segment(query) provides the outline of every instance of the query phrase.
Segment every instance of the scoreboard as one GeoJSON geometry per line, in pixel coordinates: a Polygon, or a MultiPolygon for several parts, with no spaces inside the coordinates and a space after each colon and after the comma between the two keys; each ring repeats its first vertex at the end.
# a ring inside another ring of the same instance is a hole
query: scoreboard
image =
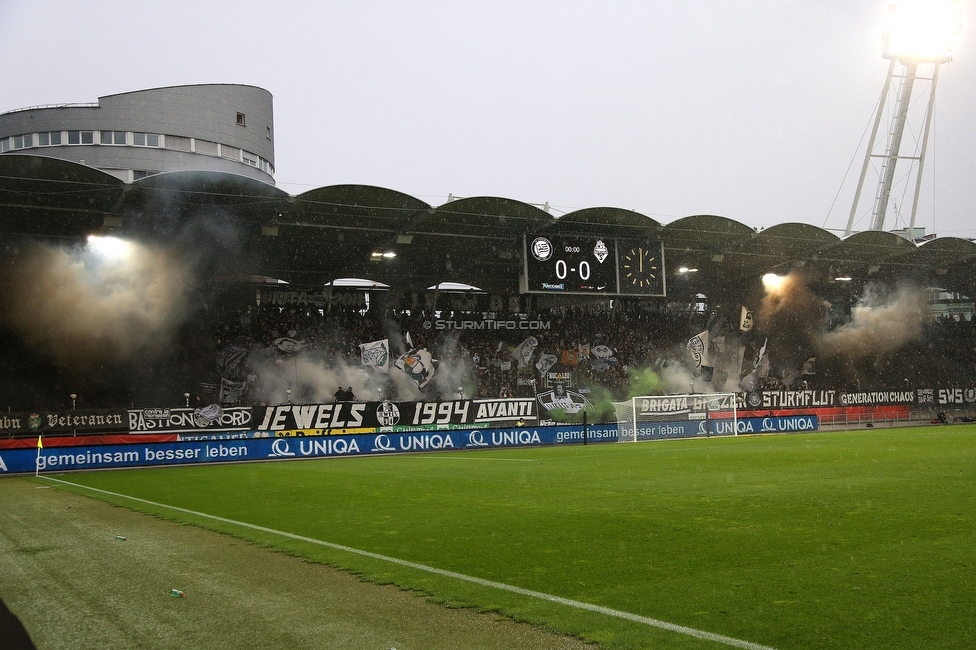
{"type": "Polygon", "coordinates": [[[665,296],[666,291],[662,242],[581,235],[527,235],[524,239],[524,268],[522,288],[524,293],[549,294],[553,293],[640,296],[665,296]]]}

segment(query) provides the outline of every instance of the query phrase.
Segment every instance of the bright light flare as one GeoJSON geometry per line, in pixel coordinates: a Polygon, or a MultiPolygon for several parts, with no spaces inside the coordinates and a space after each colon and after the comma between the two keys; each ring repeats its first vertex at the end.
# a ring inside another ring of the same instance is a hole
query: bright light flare
{"type": "Polygon", "coordinates": [[[781,276],[774,273],[766,273],[762,278],[763,285],[767,293],[772,293],[778,291],[783,285],[785,280],[785,276],[781,276]]]}
{"type": "Polygon", "coordinates": [[[916,0],[891,5],[889,31],[884,34],[884,58],[906,61],[945,63],[952,59],[952,48],[957,37],[961,30],[961,11],[954,0],[916,0]]]}
{"type": "Polygon", "coordinates": [[[123,259],[129,256],[133,250],[133,246],[130,242],[115,237],[90,235],[87,239],[87,246],[89,250],[102,256],[108,259],[117,260],[123,259]]]}

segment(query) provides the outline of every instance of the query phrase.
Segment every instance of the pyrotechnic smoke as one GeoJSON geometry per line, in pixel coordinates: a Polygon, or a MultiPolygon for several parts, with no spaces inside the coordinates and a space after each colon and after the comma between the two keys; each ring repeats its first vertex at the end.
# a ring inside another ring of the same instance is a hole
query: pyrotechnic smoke
{"type": "Polygon", "coordinates": [[[286,391],[291,390],[291,401],[298,403],[332,403],[336,389],[351,387],[358,401],[375,401],[380,398],[382,385],[363,367],[340,363],[327,365],[324,355],[314,350],[305,350],[293,355],[281,356],[272,350],[263,348],[252,351],[248,357],[248,364],[256,377],[255,384],[262,401],[272,404],[287,402],[289,397],[286,391]]]}
{"type": "MultiPolygon", "coordinates": [[[[686,394],[693,390],[697,392],[708,392],[713,390],[712,383],[704,381],[701,376],[697,377],[682,361],[671,360],[656,369],[644,368],[629,368],[628,373],[629,385],[627,398],[644,395],[671,394],[686,394]]],[[[673,355],[683,357],[682,350],[675,349],[673,355]]]]}
{"type": "Polygon", "coordinates": [[[639,396],[659,394],[662,389],[662,384],[661,380],[653,370],[636,368],[631,367],[628,371],[629,387],[627,398],[639,396]]]}
{"type": "Polygon", "coordinates": [[[927,300],[925,292],[917,287],[901,286],[890,292],[878,285],[871,285],[853,309],[851,321],[835,330],[823,336],[823,352],[828,355],[844,355],[854,359],[881,355],[899,349],[907,343],[921,339],[927,315],[927,300]]]}
{"type": "Polygon", "coordinates": [[[438,346],[440,357],[435,376],[433,380],[439,397],[443,399],[458,399],[462,393],[467,397],[472,397],[476,394],[472,367],[470,359],[461,352],[459,341],[459,334],[455,332],[450,332],[443,334],[438,346]]]}
{"type": "Polygon", "coordinates": [[[458,386],[465,386],[464,393],[468,398],[474,394],[474,383],[470,367],[458,356],[449,355],[440,361],[432,382],[421,391],[413,380],[400,370],[391,367],[389,374],[384,374],[357,364],[331,358],[317,350],[305,349],[295,354],[282,355],[272,349],[262,348],[252,350],[247,357],[247,365],[255,377],[254,383],[259,401],[275,404],[288,402],[287,390],[291,390],[290,399],[297,403],[328,403],[334,401],[336,389],[352,387],[357,401],[378,401],[382,400],[405,401],[425,399],[451,400],[459,398],[458,386]]]}
{"type": "Polygon", "coordinates": [[[693,385],[696,392],[705,392],[711,390],[711,383],[702,381],[701,377],[695,377],[691,370],[683,365],[674,363],[668,363],[661,369],[660,374],[661,384],[666,394],[685,394],[693,391],[693,385]]]}
{"type": "Polygon", "coordinates": [[[5,298],[0,309],[0,321],[17,334],[22,341],[42,355],[70,366],[83,366],[95,360],[123,361],[137,354],[150,356],[164,351],[187,314],[184,298],[191,285],[190,270],[165,249],[148,249],[136,243],[93,239],[88,246],[65,248],[37,244],[22,249],[0,278],[0,287],[5,298]]]}
{"type": "Polygon", "coordinates": [[[833,381],[840,382],[851,378],[844,375],[856,367],[865,381],[873,381],[871,374],[884,371],[879,369],[871,370],[873,362],[900,349],[908,343],[922,339],[927,304],[925,292],[915,287],[903,286],[892,288],[878,284],[868,285],[863,296],[852,310],[850,322],[832,331],[824,332],[830,304],[811,293],[807,287],[803,276],[792,274],[771,282],[764,280],[766,294],[756,315],[756,333],[768,338],[772,363],[795,379],[805,360],[811,356],[820,357],[822,369],[829,367],[833,381]]]}
{"type": "Polygon", "coordinates": [[[755,315],[756,329],[769,339],[771,352],[775,352],[774,363],[787,367],[799,365],[806,360],[816,345],[818,336],[826,322],[830,307],[829,303],[809,291],[804,277],[799,274],[791,273],[785,276],[769,276],[764,278],[763,282],[766,293],[755,315]]]}

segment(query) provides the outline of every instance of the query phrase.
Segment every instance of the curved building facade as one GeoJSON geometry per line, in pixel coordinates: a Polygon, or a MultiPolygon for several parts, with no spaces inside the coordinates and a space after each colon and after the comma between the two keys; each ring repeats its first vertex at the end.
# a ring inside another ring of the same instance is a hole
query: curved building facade
{"type": "Polygon", "coordinates": [[[231,84],[204,84],[168,87],[108,95],[91,104],[71,104],[25,108],[0,114],[0,154],[17,153],[55,157],[100,169],[126,182],[131,182],[157,173],[175,171],[214,171],[238,174],[270,184],[274,183],[274,145],[273,104],[271,92],[254,86],[231,84]]]}

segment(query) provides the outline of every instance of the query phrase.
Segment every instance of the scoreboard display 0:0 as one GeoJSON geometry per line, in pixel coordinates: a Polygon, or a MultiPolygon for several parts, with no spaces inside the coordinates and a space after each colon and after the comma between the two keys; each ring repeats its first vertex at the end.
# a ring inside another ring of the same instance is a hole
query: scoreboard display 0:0
{"type": "Polygon", "coordinates": [[[611,238],[538,235],[534,237],[526,237],[525,268],[528,293],[600,293],[617,294],[616,242],[611,238]]]}
{"type": "Polygon", "coordinates": [[[529,293],[550,293],[665,296],[663,245],[659,242],[591,236],[547,235],[526,236],[524,240],[524,260],[523,291],[529,293]]]}

